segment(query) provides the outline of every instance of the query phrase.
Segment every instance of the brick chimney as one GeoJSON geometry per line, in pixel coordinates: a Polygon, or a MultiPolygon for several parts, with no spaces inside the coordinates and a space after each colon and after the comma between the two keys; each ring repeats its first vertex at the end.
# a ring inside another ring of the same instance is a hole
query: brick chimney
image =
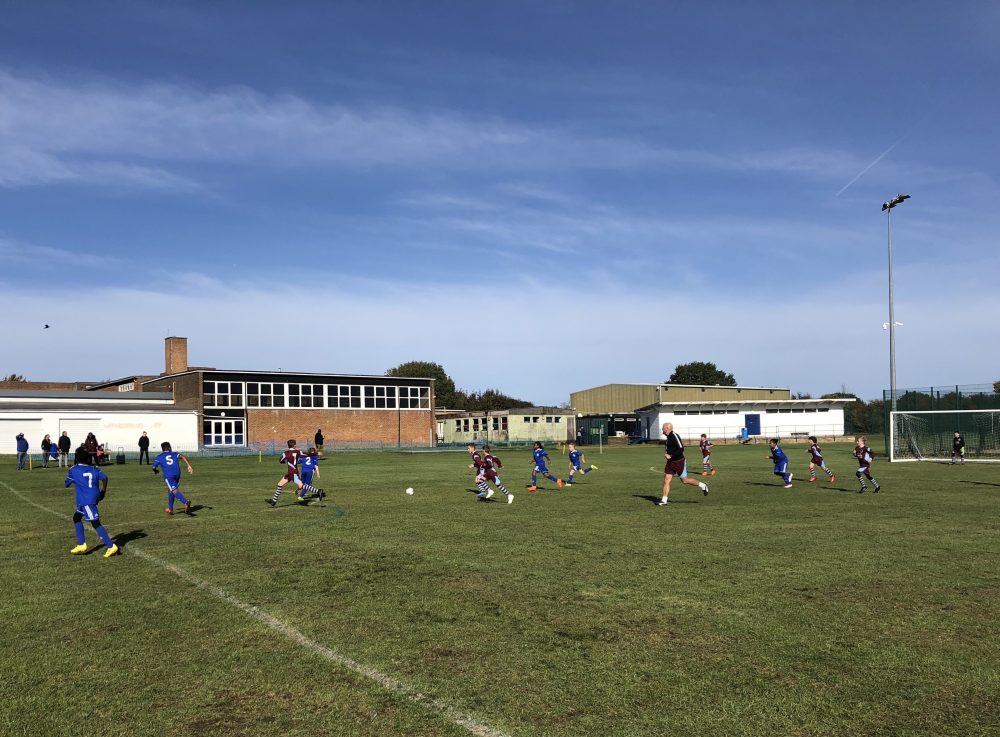
{"type": "Polygon", "coordinates": [[[188,362],[187,337],[167,337],[165,340],[165,374],[171,374],[180,373],[188,370],[188,362]]]}

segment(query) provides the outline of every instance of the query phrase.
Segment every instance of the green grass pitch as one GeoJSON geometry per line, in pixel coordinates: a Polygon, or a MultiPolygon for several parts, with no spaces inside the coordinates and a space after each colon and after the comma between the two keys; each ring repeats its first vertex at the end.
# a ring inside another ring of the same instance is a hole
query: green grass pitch
{"type": "MultiPolygon", "coordinates": [[[[997,735],[1000,711],[1000,539],[1000,465],[874,464],[883,493],[859,495],[847,444],[825,448],[838,480],[807,484],[805,445],[786,446],[796,477],[794,489],[784,490],[760,446],[716,446],[710,496],[675,483],[670,508],[659,508],[663,449],[647,446],[586,451],[600,467],[571,490],[528,492],[530,453],[503,452],[505,484],[516,494],[513,505],[475,500],[465,453],[334,454],[320,466],[328,500],[302,508],[286,493],[275,510],[264,505],[282,471],[273,458],[194,460],[195,473],[181,482],[197,506],[194,515],[165,516],[162,479],[134,464],[107,467],[111,488],[100,510],[110,533],[124,543],[122,557],[102,560],[103,549],[71,558],[73,501],[59,469],[16,472],[9,457],[0,470],[0,658],[0,735],[15,736],[213,735],[510,735],[713,735],[997,735]]],[[[556,473],[565,473],[565,456],[550,448],[556,473]]],[[[87,543],[99,544],[88,524],[87,543]]]]}

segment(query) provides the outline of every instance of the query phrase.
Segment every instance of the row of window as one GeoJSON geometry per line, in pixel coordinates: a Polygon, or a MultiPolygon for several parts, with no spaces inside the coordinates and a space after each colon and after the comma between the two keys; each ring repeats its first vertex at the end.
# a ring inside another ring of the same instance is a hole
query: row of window
{"type": "MultiPolygon", "coordinates": [[[[718,409],[714,410],[676,410],[671,414],[678,415],[716,415],[739,414],[743,411],[736,409],[718,409]]],[[[794,412],[805,413],[829,412],[829,408],[804,408],[800,409],[782,408],[768,408],[763,411],[768,414],[775,413],[790,413],[794,412]]]]}
{"type": "Polygon", "coordinates": [[[218,419],[205,419],[203,423],[203,445],[208,446],[230,446],[235,445],[240,446],[244,445],[244,434],[245,424],[243,419],[222,420],[218,419]]]}
{"type": "Polygon", "coordinates": [[[319,408],[384,409],[430,409],[429,387],[352,385],[218,381],[205,381],[203,386],[204,406],[209,407],[319,408]]]}
{"type": "Polygon", "coordinates": [[[481,418],[463,418],[455,420],[455,430],[458,432],[469,432],[471,426],[471,431],[475,432],[484,431],[491,428],[493,432],[508,431],[508,418],[504,415],[503,417],[481,418]]]}

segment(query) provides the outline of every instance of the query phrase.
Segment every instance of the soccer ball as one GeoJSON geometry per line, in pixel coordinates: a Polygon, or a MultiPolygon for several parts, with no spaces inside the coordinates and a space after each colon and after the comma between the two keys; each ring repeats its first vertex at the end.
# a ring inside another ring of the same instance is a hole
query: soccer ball
{"type": "Polygon", "coordinates": [[[408,495],[412,495],[414,494],[414,490],[412,487],[405,489],[405,493],[408,495]]]}

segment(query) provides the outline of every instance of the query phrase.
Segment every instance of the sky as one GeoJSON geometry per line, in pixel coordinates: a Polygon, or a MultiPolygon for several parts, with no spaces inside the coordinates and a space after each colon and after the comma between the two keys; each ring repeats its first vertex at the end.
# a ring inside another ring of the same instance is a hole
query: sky
{"type": "Polygon", "coordinates": [[[1000,4],[993,2],[834,3],[638,2],[161,2],[7,3],[0,20],[0,370],[35,380],[101,380],[163,371],[163,337],[187,336],[191,365],[238,369],[378,374],[409,360],[437,361],[466,390],[494,389],[541,404],[560,404],[574,391],[613,382],[660,382],[680,363],[710,360],[748,386],[779,386],[814,395],[845,389],[873,399],[889,384],[887,222],[880,204],[900,192],[912,195],[892,217],[898,387],[978,383],[1000,380],[1000,248],[1000,4]]]}

